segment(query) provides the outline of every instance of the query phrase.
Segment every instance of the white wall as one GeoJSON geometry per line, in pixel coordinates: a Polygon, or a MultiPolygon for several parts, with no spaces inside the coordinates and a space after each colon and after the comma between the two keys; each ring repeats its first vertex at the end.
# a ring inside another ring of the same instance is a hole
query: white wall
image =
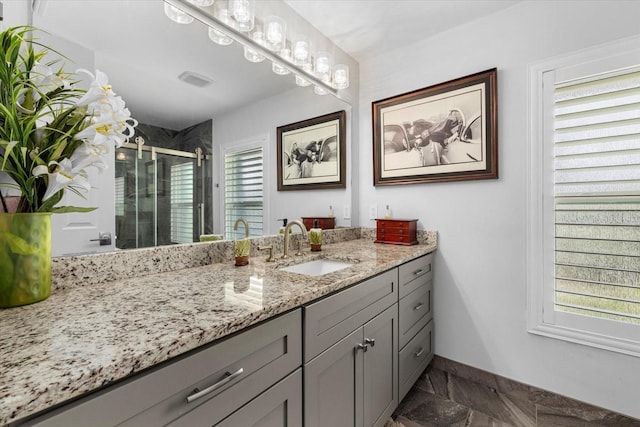
{"type": "MultiPolygon", "coordinates": [[[[320,96],[314,94],[312,87],[298,88],[247,107],[215,118],[214,123],[214,152],[217,157],[214,161],[214,171],[222,171],[223,147],[229,144],[233,145],[256,137],[267,136],[267,149],[265,153],[265,193],[267,211],[265,217],[267,223],[263,234],[277,234],[282,223],[276,220],[280,218],[298,219],[304,216],[328,216],[330,204],[333,208],[337,226],[351,226],[351,220],[343,217],[344,206],[352,206],[351,164],[352,160],[351,143],[347,144],[347,189],[315,190],[277,191],[277,178],[276,155],[277,141],[276,131],[277,127],[338,111],[345,110],[347,114],[347,140],[351,142],[352,107],[330,95],[320,96]]],[[[220,188],[214,190],[214,200],[223,201],[224,196],[221,192],[223,185],[223,176],[214,172],[220,184],[220,188]]],[[[216,232],[223,232],[222,217],[218,208],[214,206],[216,232]]]]}
{"type": "Polygon", "coordinates": [[[639,418],[640,359],[634,357],[529,334],[526,330],[525,250],[527,157],[527,65],[533,62],[639,33],[640,1],[525,1],[491,16],[413,44],[360,65],[360,130],[359,179],[360,225],[374,226],[368,217],[369,206],[390,204],[395,217],[418,217],[420,228],[439,231],[439,248],[436,256],[435,299],[436,354],[532,385],[639,418]],[[499,180],[373,187],[371,102],[494,67],[498,67],[499,153],[499,180]]]}

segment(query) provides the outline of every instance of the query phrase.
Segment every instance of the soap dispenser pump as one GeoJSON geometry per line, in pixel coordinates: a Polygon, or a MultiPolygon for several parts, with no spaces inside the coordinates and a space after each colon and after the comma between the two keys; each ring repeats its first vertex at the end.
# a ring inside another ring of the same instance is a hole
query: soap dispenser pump
{"type": "Polygon", "coordinates": [[[319,226],[319,222],[318,219],[314,219],[313,226],[308,233],[310,245],[311,247],[311,251],[321,251],[322,239],[322,230],[319,226]]]}

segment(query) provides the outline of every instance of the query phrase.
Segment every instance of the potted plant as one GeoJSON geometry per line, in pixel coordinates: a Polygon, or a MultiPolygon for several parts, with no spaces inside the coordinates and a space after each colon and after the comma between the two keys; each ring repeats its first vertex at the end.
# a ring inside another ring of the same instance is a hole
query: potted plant
{"type": "Polygon", "coordinates": [[[235,266],[243,266],[249,264],[250,245],[250,241],[248,238],[245,238],[234,241],[234,248],[235,266]]]}
{"type": "Polygon", "coordinates": [[[314,228],[310,229],[308,234],[311,248],[311,251],[321,251],[322,239],[322,229],[318,227],[318,222],[317,218],[314,222],[314,228]]]}
{"type": "Polygon", "coordinates": [[[104,73],[78,70],[90,76],[92,81],[87,89],[80,88],[77,74],[65,72],[60,60],[52,59],[54,51],[33,39],[36,29],[29,27],[12,27],[0,33],[0,173],[0,187],[8,187],[20,200],[12,210],[0,190],[0,308],[32,303],[47,298],[50,292],[50,213],[85,212],[93,209],[68,206],[58,206],[67,190],[79,194],[90,190],[87,168],[95,167],[101,170],[105,167],[104,156],[112,155],[114,147],[119,147],[132,136],[137,122],[130,117],[130,113],[121,97],[115,95],[104,73]]]}

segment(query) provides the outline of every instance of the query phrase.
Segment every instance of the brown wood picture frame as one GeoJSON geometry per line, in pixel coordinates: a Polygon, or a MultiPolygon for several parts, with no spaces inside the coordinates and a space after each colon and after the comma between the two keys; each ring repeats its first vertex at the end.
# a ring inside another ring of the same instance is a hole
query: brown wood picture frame
{"type": "Polygon", "coordinates": [[[497,97],[497,68],[488,70],[372,103],[374,180],[374,186],[419,183],[425,183],[498,178],[497,97]]]}
{"type": "Polygon", "coordinates": [[[277,128],[277,191],[324,189],[346,188],[346,132],[345,127],[346,113],[344,110],[289,124],[277,128]]]}

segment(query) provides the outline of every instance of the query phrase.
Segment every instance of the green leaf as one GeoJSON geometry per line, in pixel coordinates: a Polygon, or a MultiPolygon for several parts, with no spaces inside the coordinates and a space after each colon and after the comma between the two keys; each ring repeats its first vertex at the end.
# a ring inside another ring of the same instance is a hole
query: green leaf
{"type": "Polygon", "coordinates": [[[72,212],[80,213],[84,213],[93,211],[97,209],[97,207],[83,207],[65,206],[61,206],[59,207],[55,207],[51,209],[52,214],[53,213],[74,213],[72,212]]]}

